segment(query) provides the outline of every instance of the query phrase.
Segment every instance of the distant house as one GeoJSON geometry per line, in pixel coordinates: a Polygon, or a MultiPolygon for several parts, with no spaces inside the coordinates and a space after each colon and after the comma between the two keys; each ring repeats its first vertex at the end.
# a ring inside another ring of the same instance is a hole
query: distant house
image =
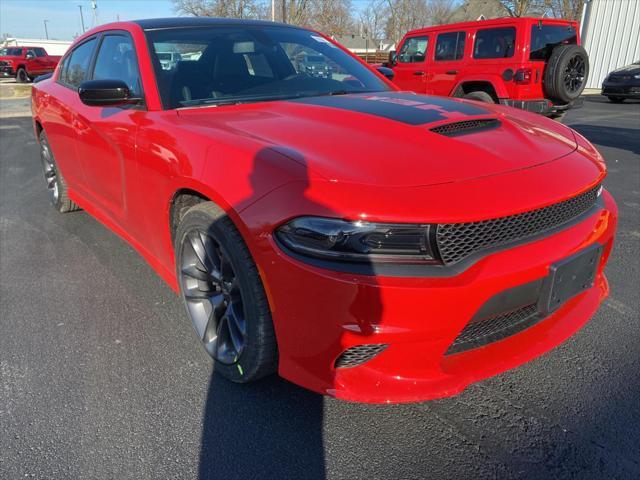
{"type": "Polygon", "coordinates": [[[509,16],[509,13],[499,0],[467,0],[454,11],[449,18],[447,23],[453,23],[471,21],[504,17],[509,16]]]}
{"type": "Polygon", "coordinates": [[[349,34],[345,35],[339,35],[333,36],[333,39],[357,55],[362,56],[369,54],[373,55],[377,52],[387,52],[393,49],[396,46],[392,40],[383,40],[367,38],[357,34],[349,34]]]}

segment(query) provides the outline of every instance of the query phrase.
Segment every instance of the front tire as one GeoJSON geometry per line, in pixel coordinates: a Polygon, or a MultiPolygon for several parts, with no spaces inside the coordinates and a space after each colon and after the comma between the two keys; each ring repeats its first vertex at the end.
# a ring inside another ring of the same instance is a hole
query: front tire
{"type": "Polygon", "coordinates": [[[16,75],[16,82],[19,83],[27,83],[31,80],[25,69],[21,67],[17,70],[16,75]]]}
{"type": "Polygon", "coordinates": [[[215,371],[233,382],[244,383],[258,379],[277,371],[277,346],[269,306],[258,270],[242,237],[231,220],[219,207],[210,202],[203,202],[192,207],[182,216],[175,238],[176,273],[186,310],[196,332],[207,352],[214,360],[215,371]]]}
{"type": "Polygon", "coordinates": [[[39,135],[40,149],[40,154],[44,176],[50,201],[56,210],[61,213],[65,213],[75,211],[81,208],[68,197],[68,188],[56,162],[45,132],[42,130],[39,135]]]}

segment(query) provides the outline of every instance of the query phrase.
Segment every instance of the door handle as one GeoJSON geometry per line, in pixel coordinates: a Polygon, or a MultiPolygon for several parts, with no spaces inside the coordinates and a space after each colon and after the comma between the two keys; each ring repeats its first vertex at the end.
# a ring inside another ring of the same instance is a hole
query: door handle
{"type": "Polygon", "coordinates": [[[418,76],[424,76],[425,74],[425,72],[423,71],[415,71],[414,70],[413,75],[418,76]]]}
{"type": "Polygon", "coordinates": [[[448,75],[455,75],[459,72],[456,70],[450,70],[445,73],[448,75]]]}

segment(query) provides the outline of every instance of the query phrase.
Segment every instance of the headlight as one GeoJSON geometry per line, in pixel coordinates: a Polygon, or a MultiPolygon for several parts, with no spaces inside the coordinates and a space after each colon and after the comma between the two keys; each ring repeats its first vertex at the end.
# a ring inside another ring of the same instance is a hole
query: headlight
{"type": "Polygon", "coordinates": [[[277,238],[285,247],[298,254],[324,259],[376,263],[423,263],[432,264],[436,263],[431,237],[434,227],[426,224],[393,224],[371,223],[359,221],[352,222],[343,220],[319,217],[299,217],[279,227],[275,233],[277,238]]]}
{"type": "Polygon", "coordinates": [[[633,78],[636,79],[640,79],[640,74],[637,74],[633,75],[633,78]]]}

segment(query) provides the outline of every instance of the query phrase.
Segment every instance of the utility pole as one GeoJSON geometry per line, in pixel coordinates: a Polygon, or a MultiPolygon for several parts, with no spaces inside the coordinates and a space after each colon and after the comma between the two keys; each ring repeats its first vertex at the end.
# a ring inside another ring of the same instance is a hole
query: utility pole
{"type": "Polygon", "coordinates": [[[271,21],[275,21],[275,0],[271,0],[271,21]]]}
{"type": "Polygon", "coordinates": [[[49,38],[48,34],[47,23],[50,21],[45,19],[46,20],[43,20],[45,32],[46,39],[48,40],[49,38]]]}
{"type": "Polygon", "coordinates": [[[86,30],[85,29],[84,19],[83,16],[82,5],[78,5],[80,11],[81,25],[83,34],[86,30]]]}
{"type": "Polygon", "coordinates": [[[98,17],[98,13],[97,8],[98,8],[97,4],[97,0],[92,0],[91,3],[91,5],[93,13],[93,27],[97,26],[99,24],[98,17]]]}

